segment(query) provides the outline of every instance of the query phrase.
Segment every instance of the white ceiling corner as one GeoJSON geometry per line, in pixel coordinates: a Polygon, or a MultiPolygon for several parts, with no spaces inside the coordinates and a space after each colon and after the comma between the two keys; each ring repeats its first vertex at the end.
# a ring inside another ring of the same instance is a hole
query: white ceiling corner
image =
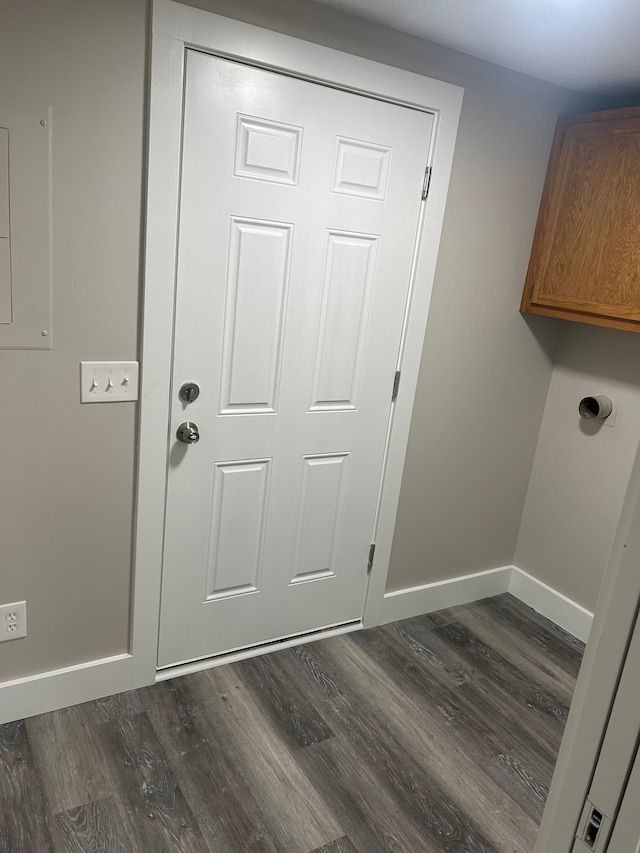
{"type": "Polygon", "coordinates": [[[578,91],[589,93],[624,94],[640,90],[640,0],[314,0],[319,3],[452,48],[511,69],[578,91]]]}

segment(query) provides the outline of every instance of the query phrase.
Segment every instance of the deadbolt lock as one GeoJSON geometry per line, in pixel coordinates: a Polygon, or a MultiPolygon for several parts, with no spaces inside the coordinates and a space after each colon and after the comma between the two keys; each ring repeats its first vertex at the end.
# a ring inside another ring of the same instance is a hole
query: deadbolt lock
{"type": "Polygon", "coordinates": [[[179,398],[186,403],[192,403],[197,399],[200,393],[200,388],[195,382],[187,382],[180,387],[179,394],[179,398]]]}

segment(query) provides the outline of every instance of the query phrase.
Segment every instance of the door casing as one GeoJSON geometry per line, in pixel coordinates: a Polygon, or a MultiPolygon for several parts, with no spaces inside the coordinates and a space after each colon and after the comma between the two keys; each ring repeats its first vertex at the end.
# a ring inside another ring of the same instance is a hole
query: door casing
{"type": "Polygon", "coordinates": [[[172,0],[154,0],[149,131],[139,459],[131,649],[133,660],[133,687],[155,682],[166,484],[166,469],[174,303],[185,48],[189,47],[381,99],[433,112],[435,122],[429,159],[432,172],[421,237],[414,259],[414,278],[404,325],[401,353],[402,381],[387,442],[385,467],[379,501],[375,562],[372,570],[363,623],[369,627],[380,622],[411,417],[430,300],[463,92],[459,87],[183,5],[172,0]]]}
{"type": "Polygon", "coordinates": [[[576,832],[605,741],[609,721],[640,608],[640,573],[637,568],[640,557],[640,449],[638,448],[609,561],[602,584],[589,637],[576,686],[535,848],[533,853],[569,853],[573,850],[576,832]]]}

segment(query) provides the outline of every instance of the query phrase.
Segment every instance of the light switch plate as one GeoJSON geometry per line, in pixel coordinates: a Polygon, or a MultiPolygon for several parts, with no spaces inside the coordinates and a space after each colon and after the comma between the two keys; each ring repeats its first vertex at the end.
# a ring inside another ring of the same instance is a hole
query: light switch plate
{"type": "Polygon", "coordinates": [[[117,362],[80,362],[81,403],[134,401],[138,399],[138,388],[139,366],[138,362],[117,362]]]}

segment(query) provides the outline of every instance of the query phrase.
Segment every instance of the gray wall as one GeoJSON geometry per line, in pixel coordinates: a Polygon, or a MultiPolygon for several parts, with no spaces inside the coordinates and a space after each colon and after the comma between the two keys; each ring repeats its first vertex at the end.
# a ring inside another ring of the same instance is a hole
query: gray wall
{"type": "MultiPolygon", "coordinates": [[[[126,651],[128,641],[136,414],[134,404],[79,406],[78,397],[79,360],[136,358],[138,343],[137,318],[140,294],[145,58],[148,18],[146,0],[1,0],[0,65],[3,98],[26,109],[45,101],[54,107],[54,310],[55,346],[52,352],[0,352],[2,471],[0,498],[0,603],[27,598],[30,636],[0,646],[0,679],[4,680],[126,651]]],[[[555,324],[522,320],[517,310],[555,117],[584,106],[573,94],[434,45],[354,20],[305,0],[277,0],[273,2],[212,0],[205,7],[465,86],[466,93],[392,560],[390,588],[397,588],[511,562],[551,369],[555,324]]]]}
{"type": "Polygon", "coordinates": [[[593,612],[618,522],[634,459],[640,440],[640,338],[637,334],[563,322],[563,338],[553,373],[524,509],[514,563],[593,612]],[[603,393],[618,403],[614,424],[586,422],[579,417],[577,409],[581,397],[603,393]]]}
{"type": "Polygon", "coordinates": [[[0,9],[0,101],[28,111],[50,103],[54,109],[54,348],[51,352],[0,351],[1,423],[0,511],[0,602],[27,599],[28,637],[0,645],[0,680],[123,652],[128,643],[136,404],[79,405],[79,360],[137,358],[140,268],[146,4],[129,0],[3,0],[0,9]]]}

